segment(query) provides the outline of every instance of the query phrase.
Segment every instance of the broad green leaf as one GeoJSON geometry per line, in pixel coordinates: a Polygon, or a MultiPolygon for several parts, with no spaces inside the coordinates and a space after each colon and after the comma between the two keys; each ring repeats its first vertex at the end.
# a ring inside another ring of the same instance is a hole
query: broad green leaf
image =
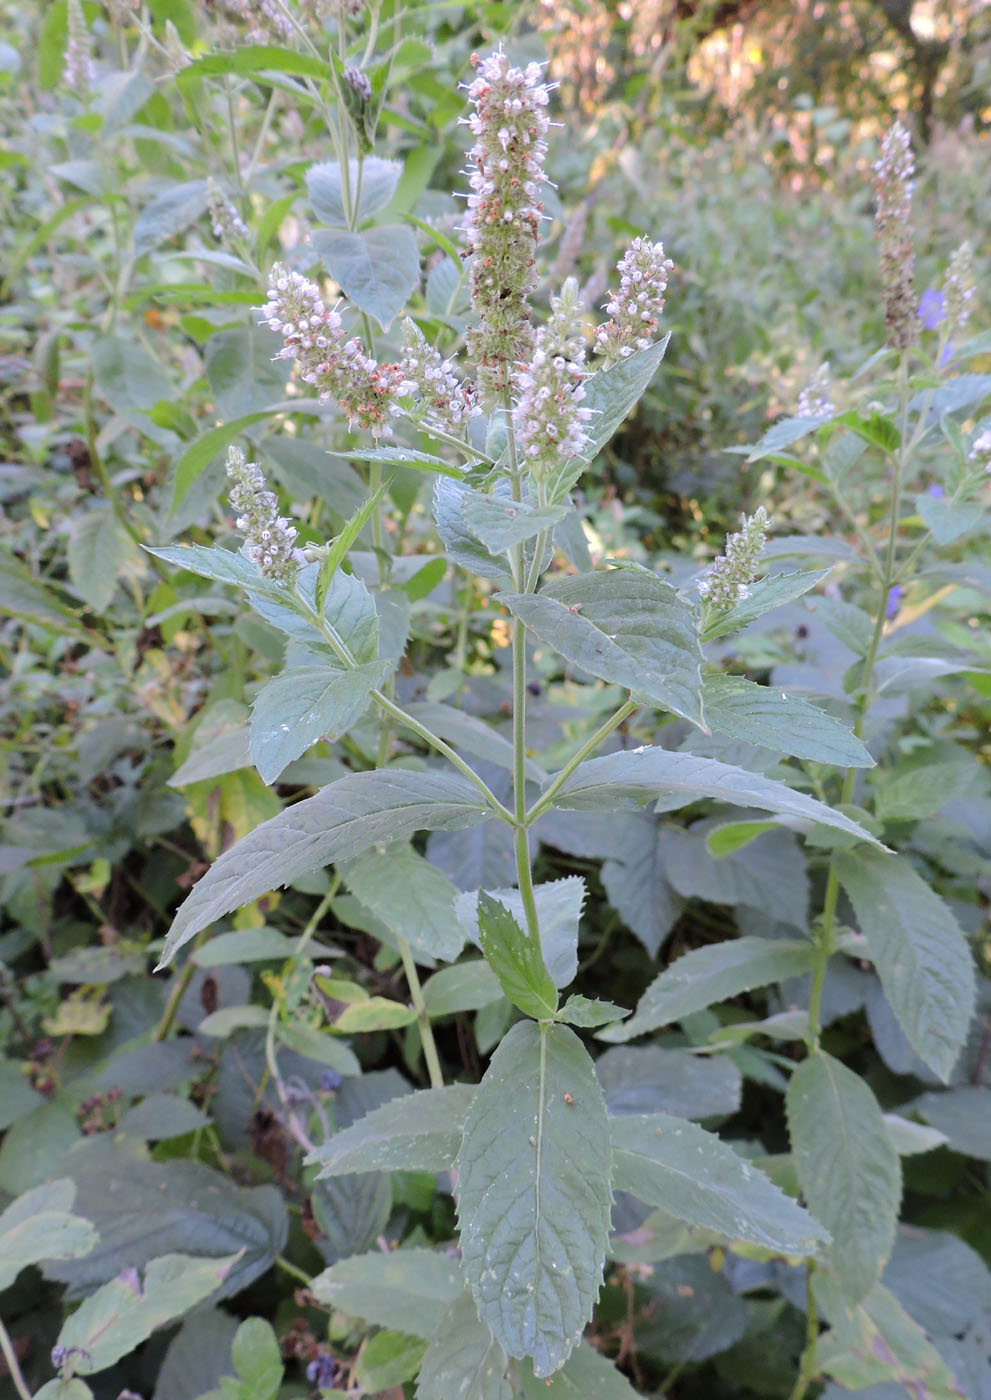
{"type": "Polygon", "coordinates": [[[239,1321],[219,1308],[203,1307],[188,1316],[169,1344],[157,1375],[154,1394],[156,1400],[199,1400],[226,1375],[232,1372],[231,1346],[239,1321]]]}
{"type": "Polygon", "coordinates": [[[304,1057],[334,1069],[344,1075],[357,1076],[361,1074],[361,1067],[356,1057],[349,1047],[333,1035],[311,1028],[300,1022],[281,1022],[277,1029],[277,1037],[287,1048],[304,1057]]]}
{"type": "Polygon", "coordinates": [[[904,858],[879,851],[858,850],[837,852],[834,867],[851,901],[886,996],[912,1048],[943,1080],[947,1081],[968,1033],[976,993],[973,961],[966,938],[948,907],[904,858]]]}
{"type": "MultiPolygon", "coordinates": [[[[466,751],[508,770],[512,771],[514,759],[512,742],[483,720],[447,704],[427,702],[412,702],[405,706],[405,712],[423,724],[435,734],[458,749],[466,751]]],[[[525,770],[528,780],[542,782],[546,780],[546,772],[536,763],[528,757],[525,770]]]]}
{"type": "Polygon", "coordinates": [[[36,1392],[33,1400],[93,1400],[93,1392],[77,1375],[65,1380],[58,1378],[49,1381],[36,1392]]]}
{"type": "Polygon", "coordinates": [[[310,54],[272,45],[247,45],[228,52],[201,57],[180,71],[176,79],[181,87],[194,87],[197,81],[204,77],[231,74],[253,76],[264,74],[286,74],[309,77],[328,82],[333,80],[334,71],[330,64],[310,54]]]}
{"type": "Polygon", "coordinates": [[[558,1002],[557,990],[543,960],[540,947],[520,926],[504,906],[482,890],[478,898],[479,940],[486,958],[499,980],[505,995],[523,1013],[536,1019],[547,1019],[556,1013],[558,1002]]]}
{"type": "MultiPolygon", "coordinates": [[[[767,577],[750,586],[748,596],[730,611],[714,617],[702,631],[701,640],[708,643],[745,627],[767,613],[806,594],[827,578],[830,569],[779,574],[767,577]]],[[[813,541],[817,545],[823,542],[813,541]]]]}
{"type": "Polygon", "coordinates": [[[462,777],[431,772],[419,773],[397,769],[352,773],[260,825],[223,854],[197,884],[180,909],[168,934],[160,965],[166,965],[189,939],[228,912],[327,864],[352,859],[378,843],[407,838],[420,829],[456,830],[485,820],[488,811],[475,786],[462,777]]]}
{"type": "Polygon", "coordinates": [[[155,1093],[148,1096],[127,1110],[119,1122],[119,1131],[150,1141],[161,1141],[180,1136],[208,1126],[210,1118],[189,1100],[172,1093],[155,1093]]]}
{"type": "Polygon", "coordinates": [[[744,678],[711,673],[703,678],[703,709],[705,720],[711,730],[743,742],[765,747],[772,751],[842,767],[873,767],[874,762],[865,746],[847,725],[802,698],[789,695],[779,689],[756,684],[744,678]]]}
{"type": "Polygon", "coordinates": [[[631,813],[610,821],[610,834],[620,835],[615,851],[602,863],[601,878],[607,899],[652,957],[656,957],[675,925],[684,904],[668,879],[663,844],[670,832],[653,813],[631,813]]]}
{"type": "Polygon", "coordinates": [[[423,984],[424,1002],[431,1019],[455,1014],[460,1011],[477,1010],[502,999],[502,989],[493,971],[484,959],[476,959],[440,969],[423,984]]]}
{"type": "Polygon", "coordinates": [[[809,603],[809,610],[825,623],[834,636],[858,656],[865,657],[869,649],[874,628],[874,619],[861,608],[842,600],[819,595],[809,603]]]}
{"type": "Polygon", "coordinates": [[[814,1285],[816,1299],[834,1329],[819,1338],[817,1346],[817,1363],[821,1370],[852,1390],[895,1383],[903,1392],[924,1400],[969,1400],[956,1382],[947,1363],[888,1288],[877,1283],[856,1307],[849,1309],[828,1276],[817,1276],[814,1285]]]}
{"type": "MultiPolygon", "coordinates": [[[[370,663],[379,659],[380,623],[374,600],[363,581],[358,576],[338,570],[329,581],[323,605],[323,615],[326,622],[343,642],[358,663],[370,663]]],[[[300,591],[311,597],[316,610],[315,591],[319,571],[314,565],[314,573],[301,574],[299,581],[300,591]]]]}
{"type": "Polygon", "coordinates": [[[711,828],[706,835],[706,845],[709,852],[715,859],[724,859],[747,847],[760,836],[776,828],[776,822],[728,822],[711,828]]]}
{"type": "Polygon", "coordinates": [[[241,433],[253,424],[269,416],[269,410],[245,415],[209,430],[189,446],[177,462],[174,473],[171,512],[175,513],[189,491],[213,459],[221,452],[241,433]]]}
{"type": "Polygon", "coordinates": [[[325,230],[314,232],[311,241],[330,275],[359,310],[375,317],[383,331],[387,331],[418,284],[420,275],[419,255],[413,231],[406,225],[374,226],[360,233],[341,230],[325,230]]]}
{"type": "Polygon", "coordinates": [[[24,618],[44,627],[78,635],[81,631],[78,619],[59,596],[52,591],[40,580],[33,578],[24,565],[17,560],[11,558],[0,561],[0,608],[6,615],[24,618]]]}
{"type": "Polygon", "coordinates": [[[525,1362],[520,1366],[524,1400],[636,1400],[637,1393],[626,1378],[609,1359],[591,1345],[583,1344],[575,1349],[561,1370],[556,1373],[550,1381],[538,1380],[525,1362]]]}
{"type": "Polygon", "coordinates": [[[470,573],[496,580],[503,580],[508,576],[505,563],[496,561],[482,543],[469,530],[462,517],[462,506],[470,488],[463,482],[439,476],[434,487],[434,516],[438,532],[449,558],[470,573]]]}
{"type": "Polygon", "coordinates": [[[572,1031],[560,1025],[543,1026],[527,1021],[514,1025],[498,1047],[468,1110],[457,1166],[457,1193],[463,1268],[481,1317],[509,1356],[531,1356],[537,1376],[551,1376],[578,1344],[600,1288],[609,1224],[611,1197],[611,1162],[604,1100],[589,1057],[572,1031]]]}
{"type": "Polygon", "coordinates": [[[198,179],[169,185],[165,190],[145,205],[134,224],[133,239],[134,258],[139,258],[201,217],[207,206],[207,185],[205,180],[198,179]]]}
{"type": "Polygon", "coordinates": [[[20,1118],[41,1107],[46,1101],[32,1086],[19,1065],[11,1061],[0,1062],[0,1131],[7,1129],[20,1118]]]}
{"type": "Polygon", "coordinates": [[[638,1115],[659,1112],[694,1120],[728,1116],[739,1110],[742,1091],[742,1076],[738,1067],[725,1056],[703,1057],[682,1049],[668,1049],[656,1044],[641,1046],[618,1046],[605,1052],[596,1062],[596,1073],[604,1092],[609,1115],[638,1115]]]}
{"type": "Polygon", "coordinates": [[[341,166],[334,160],[310,166],[306,173],[307,190],[316,216],[322,222],[343,227],[366,220],[388,206],[403,170],[400,162],[367,155],[360,163],[355,157],[348,161],[348,189],[353,218],[346,209],[341,166]],[[360,194],[356,208],[352,207],[360,194]]]}
{"type": "Polygon", "coordinates": [[[147,415],[159,400],[173,397],[174,391],[170,380],[160,363],[139,344],[111,334],[102,334],[93,342],[90,356],[97,387],[112,409],[156,441],[175,441],[174,436],[157,429],[147,415]]]}
{"type": "Polygon", "coordinates": [[[684,898],[700,898],[712,903],[761,909],[766,919],[806,931],[809,883],[803,854],[794,834],[780,828],[756,838],[749,848],[717,860],[711,855],[705,838],[708,822],[703,822],[690,830],[670,823],[662,835],[660,851],[668,881],[673,889],[684,898]]]}
{"type": "Polygon", "coordinates": [[[196,740],[197,746],[186,760],[167,781],[169,786],[178,788],[192,783],[223,776],[250,766],[250,732],[247,725],[238,725],[234,728],[221,730],[199,745],[201,731],[197,732],[196,740]]]}
{"type": "Polygon", "coordinates": [[[505,1353],[479,1316],[472,1295],[466,1291],[451,1306],[442,1319],[425,1353],[416,1389],[416,1400],[512,1400],[513,1391],[505,1377],[507,1362],[505,1353]]]}
{"type": "Polygon", "coordinates": [[[575,994],[570,996],[557,1013],[556,1019],[580,1028],[593,1028],[613,1022],[625,1015],[629,1014],[628,1010],[614,1003],[575,994]]]}
{"type": "Polygon", "coordinates": [[[349,1005],[333,1022],[333,1029],[343,1034],[355,1034],[404,1027],[416,1021],[417,1014],[414,1008],[382,997],[371,997],[366,1000],[349,1005]]]}
{"type": "Polygon", "coordinates": [[[321,666],[290,667],[266,683],[253,702],[250,737],[251,759],[265,783],[274,783],[285,767],[324,735],[336,740],[348,731],[367,707],[371,690],[381,684],[390,670],[390,662],[375,661],[344,671],[321,666]]]}
{"type": "Polygon", "coordinates": [[[945,1135],[951,1150],[991,1163],[991,1088],[983,1084],[965,1084],[945,1091],[927,1091],[904,1106],[904,1110],[918,1113],[928,1123],[945,1135]]]}
{"type": "Polygon", "coordinates": [[[153,1259],[145,1268],[143,1284],[136,1268],[128,1268],[83,1301],[62,1328],[57,1342],[60,1347],[86,1352],[86,1374],[105,1369],[130,1352],[157,1328],[180,1317],[213,1292],[226,1278],[238,1256],[207,1260],[191,1256],[172,1254],[153,1259]]]}
{"type": "Polygon", "coordinates": [[[814,947],[806,941],[742,937],[694,949],[676,960],[653,981],[639,1002],[635,1015],[627,1022],[600,1034],[599,1039],[611,1042],[621,1042],[677,1021],[697,1011],[747,991],[810,971],[814,961],[814,947]]]}
{"type": "MultiPolygon", "coordinates": [[[[878,447],[884,452],[890,454],[896,452],[901,440],[899,429],[892,419],[878,412],[873,412],[867,417],[853,411],[838,416],[836,421],[848,427],[868,444],[878,447]]],[[[935,409],[934,394],[932,403],[935,409]]]]}
{"type": "Polygon", "coordinates": [[[377,1395],[414,1378],[419,1369],[428,1344],[424,1340],[393,1331],[381,1331],[366,1339],[356,1360],[355,1377],[368,1395],[377,1395]]]}
{"type": "Polygon", "coordinates": [[[205,1017],[197,1027],[198,1033],[214,1038],[227,1039],[239,1029],[248,1028],[265,1029],[269,1022],[269,1012],[265,1007],[251,1004],[224,1007],[205,1017]]]}
{"type": "Polygon", "coordinates": [[[857,1303],[874,1286],[892,1248],[901,1195],[901,1171],[898,1155],[887,1132],[878,1103],[866,1082],[830,1055],[818,1051],[807,1058],[792,1075],[785,1099],[793,1155],[802,1191],[812,1212],[833,1235],[828,1257],[848,1303],[857,1303]]]}
{"type": "Polygon", "coordinates": [[[687,1223],[786,1254],[810,1255],[828,1238],[821,1225],[730,1146],[696,1124],[664,1114],[619,1116],[609,1120],[613,1154],[613,1182],[615,1189],[627,1191],[649,1206],[659,1207],[687,1223]]]}
{"type": "Polygon", "coordinates": [[[705,798],[768,811],[804,823],[818,823],[844,831],[877,845],[875,839],[852,819],[777,781],[719,761],[655,747],[646,747],[636,750],[621,751],[586,761],[567,779],[555,798],[555,806],[580,810],[621,810],[640,806],[649,801],[663,799],[667,805],[676,796],[684,799],[682,806],[705,798]]]}
{"type": "Polygon", "coordinates": [[[574,576],[553,582],[536,595],[500,594],[500,601],[543,641],[552,646],[573,664],[597,677],[648,697],[661,707],[702,724],[700,654],[693,612],[670,584],[644,568],[622,568],[574,576]]]}
{"type": "Polygon", "coordinates": [[[957,503],[922,493],[916,497],[915,508],[935,540],[941,544],[949,543],[961,536],[972,533],[982,527],[986,523],[987,513],[983,507],[977,504],[957,503]]]}
{"type": "Polygon", "coordinates": [[[894,1113],[885,1113],[883,1117],[888,1134],[899,1156],[912,1156],[928,1152],[947,1143],[947,1136],[937,1129],[912,1121],[894,1113]]]}
{"type": "Polygon", "coordinates": [[[584,406],[592,410],[593,416],[589,423],[589,441],[582,457],[563,463],[551,476],[547,484],[547,497],[553,503],[563,501],[588,465],[628,417],[648,388],[663,358],[670,338],[669,333],[655,344],[637,352],[606,370],[601,370],[586,378],[584,406]]]}
{"type": "Polygon", "coordinates": [[[785,418],[772,426],[752,449],[747,459],[748,463],[759,461],[766,457],[776,455],[803,438],[818,431],[821,426],[831,420],[830,416],[821,417],[804,416],[785,418]]]}
{"type": "Polygon", "coordinates": [[[878,774],[875,789],[875,813],[882,821],[916,819],[933,815],[954,797],[966,795],[984,781],[982,765],[971,755],[958,751],[957,756],[898,769],[891,776],[878,774]]]}
{"type": "Polygon", "coordinates": [[[311,1284],[312,1293],[321,1302],[374,1324],[429,1339],[436,1333],[449,1306],[462,1294],[464,1283],[460,1262],[443,1253],[421,1248],[403,1248],[388,1253],[376,1252],[343,1259],[316,1277],[311,1284]]]}
{"type": "Polygon", "coordinates": [[[464,942],[464,933],[455,914],[456,889],[446,875],[405,842],[369,850],[342,869],[344,880],[357,899],[397,937],[405,940],[414,952],[427,957],[450,961],[460,955],[464,942]]]}
{"type": "Polygon", "coordinates": [[[250,1387],[250,1400],[275,1400],[283,1378],[284,1369],[278,1340],[271,1325],[262,1318],[252,1317],[242,1322],[232,1341],[232,1360],[237,1373],[250,1387]]]}
{"type": "Polygon", "coordinates": [[[460,1147],[465,1113],[475,1090],[472,1085],[454,1084],[442,1088],[423,1090],[399,1097],[373,1110],[348,1127],[336,1133],[307,1158],[307,1162],[320,1162],[320,1178],[356,1172],[385,1171],[412,1171],[439,1172],[451,1169],[460,1147]]]}
{"type": "Polygon", "coordinates": [[[0,1215],[0,1291],[12,1286],[22,1268],[45,1259],[77,1258],[85,1255],[96,1245],[98,1237],[92,1225],[86,1220],[70,1213],[75,1194],[74,1183],[69,1179],[59,1179],[31,1189],[12,1202],[0,1215]]]}
{"type": "Polygon", "coordinates": [[[274,928],[260,927],[216,935],[209,943],[192,954],[192,959],[199,967],[213,967],[259,961],[284,961],[290,957],[295,947],[295,941],[274,928]]]}
{"type": "Polygon", "coordinates": [[[210,580],[234,584],[256,595],[270,598],[288,608],[293,607],[293,596],[289,589],[283,585],[265,577],[244,555],[214,546],[179,545],[160,547],[146,546],[147,551],[166,562],[210,580]]]}
{"type": "Polygon", "coordinates": [[[472,489],[465,493],[462,505],[462,519],[473,535],[481,541],[493,556],[498,556],[542,532],[552,528],[572,509],[570,503],[542,507],[529,502],[516,502],[497,495],[485,495],[472,489]]]}
{"type": "MultiPolygon", "coordinates": [[[[568,986],[576,976],[579,923],[586,891],[583,877],[570,876],[559,880],[541,883],[533,888],[537,908],[542,957],[556,987],[568,986]]],[[[474,941],[478,942],[478,891],[466,891],[456,898],[456,912],[466,935],[474,941]]],[[[517,889],[498,889],[489,891],[490,896],[500,902],[521,926],[525,924],[526,918],[521,895],[517,889]]]]}
{"type": "Polygon", "coordinates": [[[284,398],[290,367],[286,360],[273,360],[273,336],[264,326],[253,326],[219,331],[207,342],[204,359],[207,376],[219,413],[228,419],[239,419],[273,407],[284,398]]]}
{"type": "Polygon", "coordinates": [[[13,1196],[18,1196],[45,1181],[57,1171],[61,1171],[66,1154],[81,1136],[76,1117],[60,1099],[56,1098],[19,1117],[5,1134],[0,1150],[0,1189],[13,1196]]]}
{"type": "Polygon", "coordinates": [[[116,590],[119,573],[124,564],[138,553],[113,511],[107,507],[89,511],[75,520],[70,530],[67,553],[70,578],[75,588],[89,606],[98,612],[103,612],[108,606],[116,590]]]}

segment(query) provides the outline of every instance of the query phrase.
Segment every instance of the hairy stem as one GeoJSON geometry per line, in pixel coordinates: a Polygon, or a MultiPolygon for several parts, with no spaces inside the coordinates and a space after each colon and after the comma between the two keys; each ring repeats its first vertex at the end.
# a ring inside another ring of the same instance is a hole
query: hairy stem
{"type": "Polygon", "coordinates": [[[609,735],[637,710],[639,704],[629,697],[620,708],[595,731],[595,732],[568,761],[526,814],[527,825],[531,825],[552,806],[555,797],[570,776],[586,758],[590,756],[609,735]]]}
{"type": "Polygon", "coordinates": [[[412,1002],[417,1014],[417,1021],[426,1063],[432,1089],[444,1087],[443,1074],[419,977],[411,951],[406,941],[399,936],[398,945],[412,1002]]]}

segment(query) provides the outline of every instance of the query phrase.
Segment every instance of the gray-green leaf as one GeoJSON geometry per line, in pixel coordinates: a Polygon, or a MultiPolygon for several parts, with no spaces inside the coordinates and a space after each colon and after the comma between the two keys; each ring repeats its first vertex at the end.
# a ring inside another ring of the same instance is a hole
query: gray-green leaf
{"type": "Polygon", "coordinates": [[[31,1189],[12,1202],[0,1215],[0,1292],[13,1284],[22,1268],[45,1259],[79,1258],[85,1255],[97,1244],[97,1233],[88,1221],[69,1212],[76,1192],[72,1180],[64,1178],[31,1189]]]}
{"type": "Polygon", "coordinates": [[[342,871],[347,884],[357,899],[395,935],[404,939],[416,953],[450,962],[458,956],[464,944],[464,932],[455,914],[456,888],[444,873],[407,844],[366,851],[342,871]]]}
{"type": "Polygon", "coordinates": [[[505,1377],[507,1356],[479,1316],[472,1295],[466,1290],[452,1305],[443,1318],[423,1358],[416,1391],[417,1400],[512,1400],[513,1392],[505,1377]]]}
{"type": "Polygon", "coordinates": [[[399,313],[420,280],[419,255],[414,234],[406,225],[375,226],[359,233],[342,230],[327,230],[313,233],[312,242],[331,276],[358,309],[374,317],[385,332],[399,313]]]}
{"type": "Polygon", "coordinates": [[[336,1133],[317,1149],[307,1160],[321,1163],[320,1178],[356,1172],[387,1171],[411,1171],[438,1172],[451,1169],[460,1147],[466,1110],[475,1091],[472,1085],[454,1084],[445,1087],[425,1090],[402,1096],[375,1109],[348,1127],[336,1133]]]}
{"type": "Polygon", "coordinates": [[[542,957],[539,943],[526,934],[506,907],[482,890],[478,898],[478,918],[480,943],[487,960],[498,978],[505,995],[523,1013],[536,1019],[548,1019],[556,1013],[558,1002],[557,990],[542,957]]]}
{"type": "Polygon", "coordinates": [[[462,517],[466,526],[485,546],[493,556],[498,556],[515,546],[556,525],[572,508],[569,502],[544,507],[528,502],[516,502],[498,495],[486,495],[473,490],[467,490],[462,503],[462,517]]]}
{"type": "Polygon", "coordinates": [[[460,1263],[442,1253],[422,1248],[403,1248],[389,1253],[375,1252],[340,1260],[313,1280],[311,1289],[318,1300],[369,1322],[423,1338],[431,1338],[438,1329],[447,1309],[463,1292],[464,1280],[460,1263]]]}
{"type": "Polygon", "coordinates": [[[809,1056],[793,1073],[786,1095],[787,1117],[797,1175],[811,1211],[833,1235],[829,1258],[848,1303],[857,1303],[874,1286],[891,1251],[901,1194],[901,1165],[875,1097],[865,1081],[828,1054],[818,1052],[809,1056]]]}
{"type": "Polygon", "coordinates": [[[285,767],[325,734],[337,739],[354,724],[367,706],[371,689],[380,685],[391,668],[389,662],[376,661],[345,671],[319,666],[289,668],[267,682],[256,698],[253,706],[250,739],[251,758],[265,783],[274,783],[285,767]]]}
{"type": "Polygon", "coordinates": [[[703,703],[705,720],[711,730],[743,742],[765,747],[771,751],[843,767],[874,767],[874,761],[861,741],[848,726],[800,697],[788,695],[779,689],[756,684],[744,678],[711,673],[703,678],[703,703]]]}
{"type": "Polygon", "coordinates": [[[500,599],[527,627],[571,662],[599,678],[645,695],[657,704],[700,725],[702,720],[700,654],[693,612],[670,584],[647,570],[623,568],[574,576],[552,583],[536,595],[502,594],[500,599]]]}
{"type": "Polygon", "coordinates": [[[665,1114],[614,1117],[609,1120],[613,1146],[614,1186],[690,1224],[786,1254],[811,1254],[826,1238],[826,1232],[803,1209],[722,1140],[693,1123],[665,1114]]]}
{"type": "Polygon", "coordinates": [[[513,1027],[497,1049],[466,1116],[464,1139],[458,1159],[458,1206],[464,1271],[483,1321],[509,1356],[531,1356],[536,1376],[547,1377],[562,1365],[580,1339],[601,1284],[611,1207],[611,1162],[604,1100],[590,1059],[575,1034],[565,1027],[522,1022],[513,1027]]]}
{"type": "Polygon", "coordinates": [[[948,907],[904,858],[878,851],[857,850],[836,853],[836,871],[850,899],[889,1002],[913,1049],[919,1057],[946,1081],[966,1039],[976,996],[974,967],[967,940],[948,907]]]}

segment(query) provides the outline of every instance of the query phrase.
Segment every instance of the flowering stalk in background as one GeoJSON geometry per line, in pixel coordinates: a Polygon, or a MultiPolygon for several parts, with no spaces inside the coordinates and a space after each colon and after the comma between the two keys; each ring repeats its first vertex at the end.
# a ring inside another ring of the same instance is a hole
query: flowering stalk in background
{"type": "Polygon", "coordinates": [[[585,354],[584,326],[576,279],[568,278],[559,297],[552,298],[552,312],[547,322],[536,334],[530,368],[521,372],[519,383],[521,394],[512,416],[520,458],[538,482],[543,479],[558,465],[582,454],[588,442],[586,424],[592,416],[591,410],[581,405],[584,398],[585,354]]]}
{"type": "Polygon", "coordinates": [[[802,418],[832,417],[836,410],[831,398],[830,364],[825,361],[816,371],[800,393],[796,410],[796,416],[802,418]]]}
{"type": "Polygon", "coordinates": [[[251,43],[268,43],[280,40],[284,42],[293,36],[292,24],[278,0],[222,0],[222,7],[227,13],[248,23],[249,27],[246,37],[251,43]]]}
{"type": "Polygon", "coordinates": [[[471,297],[478,324],[468,329],[468,349],[478,369],[479,388],[484,402],[491,407],[515,389],[517,366],[530,358],[532,335],[527,295],[536,286],[535,251],[542,208],[538,195],[546,152],[548,88],[541,80],[541,66],[533,62],[524,69],[512,67],[505,53],[498,52],[483,60],[472,57],[478,74],[466,91],[475,110],[466,120],[476,140],[469,153],[471,191],[464,228],[467,256],[471,257],[471,297]]]}
{"type": "Polygon", "coordinates": [[[400,365],[404,378],[424,403],[424,413],[447,432],[457,435],[461,433],[467,420],[480,412],[472,384],[457,377],[453,360],[443,359],[438,351],[430,345],[412,320],[406,319],[403,326],[405,352],[400,365]]]}
{"type": "Polygon", "coordinates": [[[214,236],[228,249],[231,245],[234,239],[248,239],[248,230],[233,204],[220,187],[212,178],[207,178],[208,206],[214,236]]]}
{"type": "Polygon", "coordinates": [[[965,241],[955,251],[950,260],[942,290],[949,338],[962,335],[968,323],[976,293],[976,281],[973,263],[973,251],[970,243],[965,241]]]}
{"type": "Polygon", "coordinates": [[[226,471],[233,484],[229,494],[230,503],[237,512],[236,528],[245,535],[245,554],[264,576],[292,585],[299,567],[294,548],[297,532],[287,519],[279,515],[277,497],[267,488],[264,476],[256,464],[247,462],[244,452],[232,445],[227,454],[226,471]]]}
{"type": "Polygon", "coordinates": [[[910,223],[914,168],[909,132],[900,121],[894,123],[882,140],[879,160],[874,164],[876,200],[875,231],[879,243],[881,276],[888,346],[901,350],[907,348],[914,338],[915,303],[914,294],[914,256],[912,230],[910,223]]]}
{"type": "Polygon", "coordinates": [[[726,537],[725,553],[717,557],[707,574],[697,582],[696,586],[706,612],[719,613],[729,611],[748,596],[749,587],[757,575],[760,557],[771,522],[763,506],[751,516],[744,516],[741,530],[726,537]]]}
{"type": "Polygon", "coordinates": [[[673,262],[665,257],[662,242],[652,243],[648,237],[637,237],[616,267],[620,277],[619,290],[611,295],[604,308],[610,319],[595,331],[595,351],[605,358],[607,367],[639,350],[647,348],[656,337],[659,320],[665,303],[665,294],[673,262]]]}
{"type": "Polygon", "coordinates": [[[968,459],[982,464],[985,472],[991,473],[991,428],[980,434],[973,443],[968,459]]]}
{"type": "Polygon", "coordinates": [[[399,412],[398,398],[412,390],[399,364],[381,365],[369,355],[357,337],[345,340],[340,314],[326,306],[315,283],[277,263],[271,269],[267,305],[259,308],[261,322],[283,337],[283,347],[275,357],[296,360],[301,380],[315,387],[321,400],[336,399],[347,416],[350,427],[358,426],[379,437],[388,431],[388,417],[399,412]]]}
{"type": "Polygon", "coordinates": [[[80,97],[91,89],[95,80],[95,72],[92,58],[90,38],[81,6],[81,0],[68,0],[67,15],[67,39],[63,72],[63,83],[80,97]]]}

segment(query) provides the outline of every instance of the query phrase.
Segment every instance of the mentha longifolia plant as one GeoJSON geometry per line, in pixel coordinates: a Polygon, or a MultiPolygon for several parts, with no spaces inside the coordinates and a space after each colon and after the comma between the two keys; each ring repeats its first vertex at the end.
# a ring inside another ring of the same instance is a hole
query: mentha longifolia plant
{"type": "MultiPolygon", "coordinates": [[[[322,968],[313,979],[332,1016],[330,1035],[408,1025],[418,1033],[431,1086],[391,1102],[330,1137],[293,1107],[278,1070],[278,1046],[293,1043],[284,994],[268,1022],[267,1061],[290,1127],[324,1177],[372,1171],[448,1173],[457,1206],[461,1262],[418,1248],[344,1261],[374,1293],[405,1267],[418,1290],[447,1289],[444,1317],[426,1339],[417,1392],[421,1400],[528,1395],[563,1368],[578,1393],[625,1393],[626,1381],[583,1339],[610,1259],[613,1192],[626,1192],[701,1248],[719,1244],[752,1259],[805,1264],[810,1326],[794,1395],[800,1398],[817,1375],[849,1376],[866,1336],[900,1337],[942,1395],[962,1395],[943,1360],[878,1280],[892,1247],[902,1185],[897,1142],[868,1084],[821,1047],[826,970],[851,956],[872,964],[912,1052],[945,1081],[964,1047],[975,992],[970,950],[951,912],[909,861],[888,850],[881,821],[862,804],[872,703],[898,667],[886,628],[930,535],[904,540],[903,500],[920,446],[944,442],[953,463],[925,521],[937,541],[986,480],[987,429],[966,441],[942,382],[950,339],[960,354],[968,304],[966,257],[956,258],[942,298],[949,323],[933,343],[919,343],[911,276],[911,150],[903,127],[888,133],[878,166],[878,224],[892,379],[872,386],[871,410],[836,412],[826,378],[751,454],[756,461],[808,438],[822,458],[822,480],[856,516],[854,465],[866,451],[882,454],[891,476],[891,506],[881,539],[861,531],[875,614],[822,594],[827,625],[843,628],[855,655],[840,718],[796,696],[723,673],[702,651],[776,608],[823,586],[829,570],[788,567],[767,543],[769,512],[757,509],[700,578],[690,562],[670,577],[622,560],[592,565],[570,493],[651,382],[666,351],[661,319],[671,266],[660,242],[639,236],[620,261],[601,325],[567,280],[538,325],[532,317],[550,98],[538,64],[517,68],[499,51],[478,61],[467,94],[472,139],[464,236],[473,315],[461,358],[443,356],[408,319],[397,359],[380,362],[355,314],[297,268],[275,263],[261,317],[300,381],[369,436],[370,499],[332,543],[302,546],[257,467],[231,447],[227,463],[242,552],[190,545],[155,550],[161,559],[243,588],[258,615],[287,635],[286,667],[259,692],[251,721],[250,756],[268,783],[324,735],[343,736],[371,710],[379,725],[378,767],[348,773],[260,826],[220,856],[182,905],[167,940],[162,964],[232,911],[325,866],[376,914],[404,965],[410,1004],[373,998],[322,968]],[[808,928],[754,925],[744,936],[688,952],[655,978],[635,1010],[565,992],[576,976],[582,878],[535,884],[531,857],[542,819],[559,809],[605,823],[697,805],[711,810],[727,852],[772,830],[809,835],[822,909],[808,928]],[[723,1141],[688,1120],[607,1102],[585,1035],[616,1044],[670,1026],[733,996],[804,976],[806,1004],[752,1032],[801,1044],[785,1094],[794,1178],[807,1209],[723,1141]],[[512,740],[449,703],[399,703],[394,682],[406,639],[379,514],[384,474],[401,464],[435,472],[434,520],[447,560],[483,580],[509,621],[512,651],[512,740]],[[418,967],[454,962],[472,942],[517,1013],[478,1085],[445,1083],[418,967]],[[527,751],[528,645],[548,650],[615,705],[554,773],[527,751]],[[515,887],[459,893],[413,842],[418,832],[455,832],[487,823],[504,828],[515,859],[515,887]],[[801,761],[768,776],[713,756],[737,746],[801,761]],[[395,441],[404,424],[429,438],[435,456],[395,441]],[[367,524],[377,553],[348,556],[367,524]],[[656,741],[627,746],[633,730],[656,741]],[[503,769],[505,787],[482,775],[503,769]]],[[[311,1281],[315,1297],[336,1304],[342,1298],[342,1264],[311,1281]]],[[[299,941],[297,965],[330,900],[328,895],[299,941]]],[[[330,162],[320,180],[346,183],[330,162]]]]}

